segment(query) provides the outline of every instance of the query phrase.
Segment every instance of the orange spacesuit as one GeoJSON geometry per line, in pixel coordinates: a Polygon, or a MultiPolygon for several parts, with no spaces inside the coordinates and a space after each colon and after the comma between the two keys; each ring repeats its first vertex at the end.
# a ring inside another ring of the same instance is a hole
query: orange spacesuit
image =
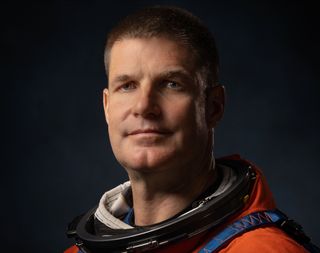
{"type": "MultiPolygon", "coordinates": [[[[272,223],[265,225],[253,227],[238,234],[230,236],[225,241],[221,241],[218,247],[213,251],[209,249],[208,245],[213,240],[218,241],[217,235],[222,232],[236,221],[253,213],[268,210],[275,210],[276,206],[272,196],[272,194],[260,170],[255,166],[246,161],[241,159],[237,154],[223,159],[236,160],[240,160],[251,167],[255,173],[255,181],[250,193],[244,201],[246,202],[242,209],[228,218],[227,221],[217,226],[211,230],[203,232],[190,238],[181,240],[171,244],[148,251],[156,253],[199,252],[240,253],[238,252],[255,253],[257,252],[262,253],[300,253],[309,252],[303,245],[299,243],[279,227],[272,223]]],[[[66,253],[81,253],[77,246],[73,246],[64,252],[66,253]]]]}

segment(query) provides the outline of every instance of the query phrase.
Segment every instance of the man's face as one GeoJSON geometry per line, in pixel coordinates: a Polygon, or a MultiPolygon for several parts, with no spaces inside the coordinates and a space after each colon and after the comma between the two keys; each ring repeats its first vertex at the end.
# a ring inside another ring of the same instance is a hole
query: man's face
{"type": "Polygon", "coordinates": [[[210,129],[206,121],[205,110],[204,88],[199,86],[195,80],[195,69],[191,55],[186,48],[172,41],[162,38],[152,38],[150,39],[124,39],[115,43],[112,48],[110,55],[109,72],[109,87],[104,92],[104,102],[106,118],[108,123],[109,136],[113,151],[118,161],[127,169],[149,172],[156,170],[171,170],[176,167],[189,166],[203,155],[207,146],[210,129]]]}

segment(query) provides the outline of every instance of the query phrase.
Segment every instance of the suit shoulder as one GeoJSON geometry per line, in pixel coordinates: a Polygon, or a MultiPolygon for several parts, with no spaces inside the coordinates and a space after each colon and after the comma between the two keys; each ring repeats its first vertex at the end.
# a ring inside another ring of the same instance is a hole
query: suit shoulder
{"type": "Polygon", "coordinates": [[[267,227],[263,228],[258,228],[254,230],[245,233],[231,241],[227,246],[219,251],[221,253],[234,253],[238,252],[255,253],[257,252],[262,253],[307,253],[308,251],[301,245],[279,228],[273,227],[267,227]]]}

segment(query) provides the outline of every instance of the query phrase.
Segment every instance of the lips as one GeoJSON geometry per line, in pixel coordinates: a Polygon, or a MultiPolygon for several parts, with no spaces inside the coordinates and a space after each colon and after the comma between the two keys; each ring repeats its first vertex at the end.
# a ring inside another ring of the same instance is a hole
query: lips
{"type": "Polygon", "coordinates": [[[157,134],[161,135],[170,134],[170,132],[164,129],[137,129],[132,131],[131,131],[127,134],[130,135],[138,135],[142,134],[140,135],[147,134],[157,134]]]}

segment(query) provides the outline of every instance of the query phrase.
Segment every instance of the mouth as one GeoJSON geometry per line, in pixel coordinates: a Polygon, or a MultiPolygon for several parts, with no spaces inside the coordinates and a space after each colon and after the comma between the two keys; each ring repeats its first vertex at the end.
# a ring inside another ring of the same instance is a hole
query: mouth
{"type": "Polygon", "coordinates": [[[138,129],[134,130],[128,133],[128,136],[133,135],[133,136],[136,135],[165,135],[170,134],[170,132],[166,130],[162,129],[138,129]]]}

